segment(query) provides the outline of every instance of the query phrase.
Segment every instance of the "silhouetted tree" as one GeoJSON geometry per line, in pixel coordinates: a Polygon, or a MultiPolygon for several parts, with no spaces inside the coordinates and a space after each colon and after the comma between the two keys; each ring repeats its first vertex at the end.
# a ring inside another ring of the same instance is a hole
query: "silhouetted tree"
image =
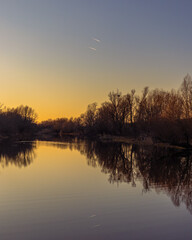
{"type": "Polygon", "coordinates": [[[36,119],[37,119],[37,115],[34,110],[35,109],[30,108],[32,107],[26,106],[21,105],[15,109],[15,112],[20,115],[23,119],[32,122],[30,123],[35,123],[36,119]]]}
{"type": "Polygon", "coordinates": [[[192,80],[190,75],[188,74],[187,74],[184,79],[182,84],[180,88],[181,95],[183,102],[183,117],[187,119],[191,117],[192,117],[192,80]]]}

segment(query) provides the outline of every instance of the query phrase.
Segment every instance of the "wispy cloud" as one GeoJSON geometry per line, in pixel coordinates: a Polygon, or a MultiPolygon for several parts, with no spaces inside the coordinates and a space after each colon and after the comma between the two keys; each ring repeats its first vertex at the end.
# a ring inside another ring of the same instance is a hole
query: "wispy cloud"
{"type": "Polygon", "coordinates": [[[93,40],[99,43],[100,41],[101,43],[101,40],[96,38],[92,38],[93,40]]]}
{"type": "Polygon", "coordinates": [[[90,49],[94,51],[96,51],[96,48],[91,47],[87,47],[90,49]]]}

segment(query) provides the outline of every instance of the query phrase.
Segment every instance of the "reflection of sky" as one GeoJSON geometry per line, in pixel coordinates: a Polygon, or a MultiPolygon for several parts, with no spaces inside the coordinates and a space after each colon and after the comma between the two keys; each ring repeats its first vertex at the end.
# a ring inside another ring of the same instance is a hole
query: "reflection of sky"
{"type": "Polygon", "coordinates": [[[0,44],[1,55],[0,59],[1,101],[7,105],[14,106],[22,103],[30,105],[38,111],[40,119],[61,116],[73,116],[78,115],[86,109],[87,104],[96,101],[100,103],[107,99],[108,92],[118,88],[125,92],[133,88],[141,90],[146,85],[163,88],[178,88],[185,74],[191,70],[192,54],[191,44],[192,40],[191,25],[192,21],[191,12],[192,2],[187,0],[180,1],[176,0],[165,1],[133,0],[99,0],[95,1],[91,0],[55,0],[1,0],[0,17],[0,29],[1,33],[0,44]],[[94,38],[101,40],[95,41],[94,38]]]}
{"type": "Polygon", "coordinates": [[[128,239],[127,236],[131,239],[190,239],[191,233],[191,216],[184,207],[178,208],[174,207],[169,197],[163,194],[157,194],[153,191],[146,194],[142,194],[143,186],[138,182],[135,188],[131,187],[131,184],[109,184],[108,179],[108,175],[101,173],[101,169],[88,166],[86,158],[77,151],[71,151],[68,149],[60,149],[50,146],[40,145],[36,151],[36,158],[34,162],[26,168],[20,168],[13,166],[1,170],[0,181],[0,239],[30,239],[108,239],[128,239]]]}

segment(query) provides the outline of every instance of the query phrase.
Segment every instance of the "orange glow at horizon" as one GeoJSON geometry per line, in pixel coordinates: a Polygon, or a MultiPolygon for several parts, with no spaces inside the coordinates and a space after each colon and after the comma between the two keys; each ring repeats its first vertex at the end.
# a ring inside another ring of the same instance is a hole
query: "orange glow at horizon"
{"type": "MultiPolygon", "coordinates": [[[[0,63],[0,102],[7,107],[16,107],[20,105],[27,105],[33,108],[38,115],[38,122],[49,119],[77,117],[86,111],[87,105],[95,102],[99,105],[103,102],[108,100],[108,92],[118,89],[124,94],[134,89],[138,95],[144,87],[166,89],[178,89],[184,77],[191,69],[192,55],[190,50],[192,36],[187,28],[190,14],[185,14],[178,24],[178,14],[171,15],[175,21],[169,22],[170,14],[166,15],[163,7],[151,4],[149,8],[141,3],[133,3],[133,10],[125,0],[125,6],[116,1],[101,3],[88,3],[82,8],[80,1],[69,2],[59,1],[55,4],[42,0],[34,1],[2,1],[0,11],[0,28],[1,32],[0,45],[1,50],[0,63]],[[153,14],[158,10],[162,14],[153,14]],[[117,9],[121,9],[118,13],[117,9]],[[185,27],[183,28],[181,22],[185,27]]],[[[170,7],[172,12],[180,10],[176,5],[170,7]]],[[[191,8],[186,7],[186,11],[191,8]]]]}

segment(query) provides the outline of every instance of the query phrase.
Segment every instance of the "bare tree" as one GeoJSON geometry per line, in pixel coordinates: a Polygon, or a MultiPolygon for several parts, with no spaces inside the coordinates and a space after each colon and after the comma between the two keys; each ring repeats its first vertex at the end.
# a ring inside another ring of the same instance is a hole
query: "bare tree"
{"type": "Polygon", "coordinates": [[[37,118],[37,114],[35,113],[34,109],[30,108],[32,107],[26,106],[20,105],[22,106],[17,107],[15,110],[15,112],[22,116],[24,119],[25,120],[32,121],[30,122],[35,122],[37,118]]]}
{"type": "Polygon", "coordinates": [[[165,96],[165,107],[163,117],[166,118],[170,120],[179,120],[181,118],[182,114],[182,99],[180,95],[177,91],[173,90],[170,91],[172,92],[167,92],[165,96]]]}
{"type": "Polygon", "coordinates": [[[109,105],[111,117],[115,128],[117,129],[119,133],[121,132],[126,122],[127,122],[130,109],[129,103],[127,95],[123,96],[122,97],[121,91],[120,93],[118,89],[116,92],[110,92],[109,95],[110,104],[109,105]]]}
{"type": "Polygon", "coordinates": [[[147,96],[149,92],[149,88],[147,87],[146,86],[143,90],[143,92],[141,98],[137,98],[137,106],[138,104],[137,110],[137,114],[136,114],[137,116],[136,117],[137,121],[145,121],[146,119],[147,114],[146,116],[147,111],[146,113],[147,107],[147,96]]]}
{"type": "Polygon", "coordinates": [[[87,110],[84,116],[84,120],[85,126],[90,128],[93,127],[93,126],[95,122],[96,113],[97,107],[97,103],[93,103],[89,105],[88,104],[87,110]]]}
{"type": "Polygon", "coordinates": [[[129,117],[128,122],[129,120],[132,126],[133,122],[135,111],[136,104],[135,91],[133,88],[131,91],[131,93],[129,93],[126,95],[126,99],[128,107],[128,113],[129,117]]]}
{"type": "Polygon", "coordinates": [[[183,83],[181,85],[180,90],[183,102],[183,117],[187,119],[191,117],[192,117],[192,80],[190,75],[188,73],[184,78],[183,83]]]}

